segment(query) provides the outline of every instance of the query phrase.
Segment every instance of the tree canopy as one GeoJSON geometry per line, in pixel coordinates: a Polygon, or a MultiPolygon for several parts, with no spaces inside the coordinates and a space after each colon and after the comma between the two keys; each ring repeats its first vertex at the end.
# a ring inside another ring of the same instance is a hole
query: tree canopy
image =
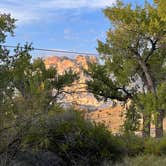
{"type": "MultiPolygon", "coordinates": [[[[143,7],[137,5],[134,7],[130,4],[125,4],[118,0],[114,6],[106,8],[104,11],[105,16],[110,20],[111,26],[107,33],[107,37],[105,42],[98,41],[98,46],[97,51],[101,54],[104,65],[100,65],[95,68],[91,68],[93,72],[90,71],[90,75],[92,76],[92,80],[88,82],[88,89],[97,95],[102,96],[113,99],[119,99],[119,94],[126,100],[127,98],[138,103],[141,107],[142,112],[144,119],[143,135],[146,136],[150,134],[150,127],[151,115],[153,108],[144,109],[146,108],[144,104],[141,100],[139,96],[144,95],[147,97],[152,95],[154,99],[153,102],[161,101],[159,87],[164,87],[166,78],[166,30],[166,22],[163,17],[160,13],[161,2],[157,5],[152,5],[146,2],[143,7]],[[102,86],[97,86],[101,80],[102,77],[105,77],[102,80],[110,80],[103,84],[99,84],[102,86]],[[107,74],[104,72],[98,72],[98,70],[101,71],[101,69],[107,72],[107,74]],[[96,74],[92,74],[95,72],[96,70],[96,74]],[[106,89],[107,93],[104,92],[106,89]]],[[[165,108],[161,108],[155,104],[155,111],[153,112],[156,116],[156,136],[159,137],[162,135],[162,128],[161,130],[163,116],[160,116],[165,108]]],[[[151,99],[149,97],[148,103],[151,99]]]]}
{"type": "MultiPolygon", "coordinates": [[[[12,145],[15,141],[19,144],[21,140],[23,135],[25,135],[29,128],[31,128],[34,122],[42,120],[43,116],[47,116],[51,111],[54,115],[59,108],[58,105],[57,100],[60,95],[64,93],[64,88],[71,85],[78,77],[76,73],[70,70],[60,75],[55,68],[46,68],[46,67],[42,58],[33,59],[31,55],[33,48],[31,44],[26,43],[22,48],[19,44],[11,53],[5,46],[0,45],[0,139],[0,153],[7,152],[10,148],[8,147],[12,145]]],[[[4,14],[0,14],[0,44],[4,43],[8,34],[14,35],[15,22],[16,20],[9,15],[4,14]]],[[[15,153],[20,146],[14,148],[15,153]]]]}

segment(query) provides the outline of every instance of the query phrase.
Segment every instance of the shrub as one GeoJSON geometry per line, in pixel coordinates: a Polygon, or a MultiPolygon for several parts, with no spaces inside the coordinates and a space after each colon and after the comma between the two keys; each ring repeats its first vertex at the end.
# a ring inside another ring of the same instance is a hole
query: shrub
{"type": "Polygon", "coordinates": [[[158,141],[154,138],[150,138],[146,140],[145,139],[144,145],[145,143],[145,148],[144,152],[147,154],[151,154],[156,155],[159,153],[157,149],[157,147],[158,141]]]}
{"type": "Polygon", "coordinates": [[[30,148],[34,151],[49,151],[54,153],[61,157],[65,161],[71,165],[99,165],[106,160],[116,161],[122,159],[124,152],[123,145],[121,139],[118,139],[114,136],[106,129],[104,125],[100,124],[93,124],[88,121],[83,119],[80,113],[73,111],[65,111],[67,112],[60,113],[54,116],[53,115],[36,122],[30,129],[27,134],[24,138],[22,144],[24,150],[30,148]]]}
{"type": "MultiPolygon", "coordinates": [[[[135,157],[125,158],[123,162],[115,164],[115,166],[165,166],[166,164],[166,158],[161,156],[147,155],[139,155],[135,157]]],[[[108,164],[107,166],[109,166],[108,164]]]]}
{"type": "Polygon", "coordinates": [[[133,134],[126,134],[119,137],[119,140],[120,138],[123,142],[123,145],[125,149],[127,155],[130,156],[135,156],[139,154],[143,153],[144,149],[144,140],[140,137],[137,136],[133,134]]]}
{"type": "Polygon", "coordinates": [[[162,137],[159,141],[157,145],[157,149],[160,155],[166,155],[166,137],[162,137]]]}
{"type": "Polygon", "coordinates": [[[133,134],[116,135],[112,135],[106,128],[103,124],[99,124],[93,123],[84,119],[81,113],[72,110],[64,111],[61,110],[54,113],[41,115],[25,128],[20,129],[21,133],[21,137],[17,143],[13,146],[19,147],[17,156],[23,152],[26,154],[26,152],[32,156],[36,156],[36,154],[43,153],[54,154],[64,162],[69,165],[101,165],[104,163],[111,163],[113,166],[117,161],[121,161],[125,157],[135,157],[139,155],[150,154],[157,155],[161,155],[166,154],[166,137],[161,139],[156,139],[152,138],[146,140],[133,134]]]}
{"type": "Polygon", "coordinates": [[[149,139],[145,141],[145,153],[147,153],[155,155],[166,155],[166,137],[163,137],[159,139],[151,138],[149,138],[149,139]]]}

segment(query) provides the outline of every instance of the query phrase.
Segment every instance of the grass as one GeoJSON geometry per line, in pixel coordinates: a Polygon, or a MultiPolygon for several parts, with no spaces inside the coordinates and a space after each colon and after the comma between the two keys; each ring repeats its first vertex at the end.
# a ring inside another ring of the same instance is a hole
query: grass
{"type": "Polygon", "coordinates": [[[161,156],[147,155],[139,155],[135,157],[128,157],[124,158],[123,162],[117,163],[115,164],[111,163],[107,163],[107,162],[102,165],[103,166],[166,166],[166,158],[165,156],[161,156]]]}

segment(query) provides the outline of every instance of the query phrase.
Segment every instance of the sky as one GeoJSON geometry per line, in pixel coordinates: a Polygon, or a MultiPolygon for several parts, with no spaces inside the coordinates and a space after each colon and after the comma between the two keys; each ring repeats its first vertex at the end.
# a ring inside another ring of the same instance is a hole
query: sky
{"type": "MultiPolygon", "coordinates": [[[[0,13],[10,13],[13,17],[17,19],[15,33],[15,37],[7,37],[6,45],[17,45],[17,43],[23,44],[26,42],[33,43],[33,47],[37,48],[41,48],[54,49],[75,51],[80,52],[84,52],[97,53],[96,49],[97,45],[97,40],[104,40],[106,36],[106,32],[109,28],[111,26],[109,21],[104,15],[102,11],[105,7],[110,6],[116,1],[114,0],[0,0],[0,13]]],[[[56,53],[45,52],[34,52],[34,56],[45,56],[56,53]]],[[[133,3],[142,4],[145,0],[124,0],[125,3],[131,2],[133,3]]]]}

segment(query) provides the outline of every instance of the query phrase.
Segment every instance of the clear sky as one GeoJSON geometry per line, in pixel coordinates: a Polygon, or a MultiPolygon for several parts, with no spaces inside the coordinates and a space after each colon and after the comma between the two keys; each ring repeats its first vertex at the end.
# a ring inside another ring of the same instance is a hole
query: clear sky
{"type": "MultiPolygon", "coordinates": [[[[18,43],[24,44],[26,42],[32,42],[34,47],[39,48],[59,49],[66,50],[70,50],[82,52],[91,52],[96,53],[97,39],[104,40],[106,31],[110,26],[110,22],[103,16],[102,9],[113,4],[116,0],[0,0],[0,13],[11,13],[12,16],[18,20],[16,23],[15,37],[8,37],[6,44],[11,45],[15,45],[18,43]]],[[[125,3],[129,2],[141,4],[145,1],[143,0],[124,0],[125,3]]],[[[49,53],[47,53],[40,53],[44,55],[49,53]]]]}

